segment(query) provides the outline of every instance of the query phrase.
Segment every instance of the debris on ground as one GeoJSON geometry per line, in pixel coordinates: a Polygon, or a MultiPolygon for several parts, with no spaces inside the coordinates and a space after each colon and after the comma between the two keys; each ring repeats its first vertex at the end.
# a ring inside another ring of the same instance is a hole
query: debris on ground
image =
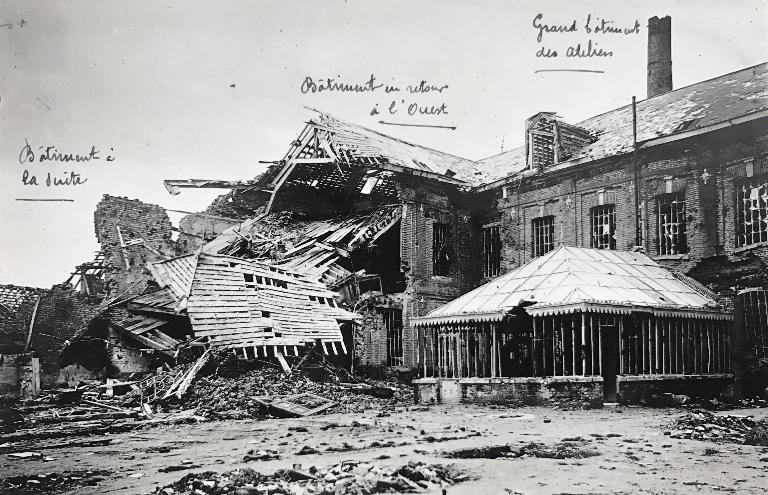
{"type": "Polygon", "coordinates": [[[443,454],[447,457],[464,459],[475,458],[495,459],[500,458],[527,458],[531,457],[555,459],[578,459],[592,457],[600,455],[600,451],[586,445],[590,441],[578,437],[573,439],[564,439],[564,441],[548,445],[540,442],[530,442],[518,447],[509,445],[482,447],[456,450],[443,454]]]}
{"type": "Polygon", "coordinates": [[[356,379],[347,371],[328,362],[316,352],[308,353],[316,359],[298,358],[289,376],[280,367],[265,361],[240,359],[232,354],[206,350],[201,355],[175,367],[165,366],[148,375],[121,381],[110,379],[85,383],[70,389],[49,390],[37,398],[0,407],[0,439],[4,442],[126,432],[152,424],[197,422],[213,419],[232,419],[278,417],[299,417],[328,412],[359,413],[374,408],[384,414],[399,407],[413,404],[413,390],[405,384],[375,381],[351,383],[356,379]]]}
{"type": "Polygon", "coordinates": [[[768,446],[768,420],[757,421],[750,417],[741,415],[717,415],[707,411],[697,410],[679,417],[674,423],[669,435],[672,438],[730,442],[743,444],[768,446]]]}
{"type": "MultiPolygon", "coordinates": [[[[295,399],[304,394],[310,394],[334,403],[326,408],[316,411],[358,413],[372,409],[391,410],[398,406],[408,406],[413,404],[413,392],[410,386],[387,383],[385,387],[392,390],[391,398],[380,398],[353,390],[330,377],[317,381],[310,378],[300,370],[287,377],[281,370],[268,366],[260,366],[232,376],[219,374],[200,377],[181,402],[184,407],[197,409],[197,413],[212,419],[238,419],[281,415],[280,411],[270,406],[275,400],[295,399]]],[[[323,407],[328,404],[318,404],[314,408],[323,407]]],[[[275,406],[286,405],[274,403],[275,406]]]]}
{"type": "Polygon", "coordinates": [[[0,493],[10,493],[21,495],[70,491],[82,486],[95,486],[111,473],[105,470],[78,470],[76,471],[66,471],[59,473],[44,473],[26,476],[13,476],[5,478],[0,478],[0,493]]]}
{"type": "Polygon", "coordinates": [[[240,469],[224,473],[211,472],[191,473],[172,484],[156,489],[155,493],[180,495],[193,494],[240,494],[261,493],[294,495],[303,494],[332,494],[341,495],[387,493],[411,493],[435,490],[472,479],[470,475],[453,465],[429,464],[413,461],[396,469],[377,466],[371,463],[354,461],[346,461],[324,468],[311,467],[303,471],[300,465],[295,465],[293,469],[281,469],[270,475],[264,475],[252,469],[240,469]]]}

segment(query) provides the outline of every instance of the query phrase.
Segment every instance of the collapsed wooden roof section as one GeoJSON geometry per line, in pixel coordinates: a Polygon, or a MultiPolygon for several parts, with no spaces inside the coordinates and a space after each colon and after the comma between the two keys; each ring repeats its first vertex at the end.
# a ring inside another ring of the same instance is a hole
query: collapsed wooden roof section
{"type": "Polygon", "coordinates": [[[266,261],[273,266],[298,272],[331,287],[353,274],[344,265],[343,259],[349,257],[351,251],[371,244],[400,222],[403,208],[399,205],[383,205],[372,212],[316,221],[294,220],[290,213],[277,213],[262,215],[246,221],[225,231],[221,235],[204,246],[203,251],[212,254],[223,254],[266,261]]]}
{"type": "Polygon", "coordinates": [[[272,196],[266,211],[270,211],[280,189],[293,186],[308,187],[321,190],[370,195],[375,203],[396,199],[397,195],[395,176],[401,175],[422,177],[464,187],[478,185],[487,179],[482,168],[474,161],[403,141],[318,111],[318,116],[309,121],[277,166],[271,167],[256,181],[272,190],[272,196]]]}
{"type": "MultiPolygon", "coordinates": [[[[223,255],[199,253],[150,264],[150,269],[161,286],[160,291],[133,299],[132,309],[156,314],[149,316],[136,315],[135,319],[147,319],[146,324],[132,320],[126,329],[131,333],[131,328],[143,330],[146,325],[153,331],[161,325],[152,326],[152,320],[171,309],[188,316],[196,339],[203,339],[214,347],[241,348],[264,346],[299,346],[319,340],[324,344],[337,345],[345,352],[339,322],[356,320],[356,315],[338,306],[334,294],[318,281],[303,274],[257,261],[223,255]]],[[[151,347],[161,350],[168,347],[139,340],[151,347]]]]}

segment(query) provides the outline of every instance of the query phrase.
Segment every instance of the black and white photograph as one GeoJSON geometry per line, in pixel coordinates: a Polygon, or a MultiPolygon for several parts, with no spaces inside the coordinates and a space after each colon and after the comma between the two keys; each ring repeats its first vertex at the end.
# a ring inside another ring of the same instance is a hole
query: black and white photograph
{"type": "Polygon", "coordinates": [[[361,495],[407,493],[451,495],[765,494],[768,490],[768,0],[570,0],[303,0],[0,0],[0,493],[22,495],[361,495]]]}

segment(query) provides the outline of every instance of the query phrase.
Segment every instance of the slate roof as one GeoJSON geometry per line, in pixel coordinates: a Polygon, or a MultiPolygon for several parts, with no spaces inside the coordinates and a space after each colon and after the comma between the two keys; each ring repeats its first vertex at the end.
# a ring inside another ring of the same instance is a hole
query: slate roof
{"type": "Polygon", "coordinates": [[[730,315],[723,313],[716,302],[705,290],[664,268],[642,253],[559,246],[561,247],[485,284],[430,312],[425,317],[414,319],[414,325],[422,325],[476,321],[500,321],[507,312],[523,303],[528,303],[526,310],[529,314],[540,315],[589,311],[613,313],[628,313],[635,310],[648,310],[657,314],[716,319],[729,319],[730,315]]]}
{"type": "Polygon", "coordinates": [[[336,148],[340,147],[359,157],[379,157],[387,159],[389,163],[411,169],[437,173],[443,175],[451,171],[454,175],[447,174],[446,178],[452,177],[472,185],[479,185],[487,180],[483,168],[474,161],[447,153],[404,141],[350,122],[345,121],[322,112],[309,123],[331,132],[332,145],[336,148]]]}
{"type": "MultiPolygon", "coordinates": [[[[681,88],[655,97],[637,102],[637,122],[638,142],[694,130],[768,109],[768,63],[763,63],[681,88]]],[[[632,109],[630,104],[574,124],[589,131],[597,137],[596,141],[580,151],[570,160],[554,166],[549,169],[570,167],[573,161],[583,159],[595,160],[633,151],[632,109]]],[[[526,165],[525,146],[479,160],[478,165],[487,167],[491,172],[486,183],[525,171],[526,165]],[[505,174],[494,179],[489,178],[503,169],[505,174]]]]}

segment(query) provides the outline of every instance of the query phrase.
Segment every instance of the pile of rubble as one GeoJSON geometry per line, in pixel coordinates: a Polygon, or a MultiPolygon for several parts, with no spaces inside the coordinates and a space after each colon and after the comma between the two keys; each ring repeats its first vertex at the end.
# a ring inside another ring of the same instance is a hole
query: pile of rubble
{"type": "Polygon", "coordinates": [[[278,470],[272,475],[264,475],[251,469],[240,469],[224,473],[208,472],[188,474],[176,482],[158,489],[155,493],[165,495],[200,494],[281,494],[292,495],[331,494],[341,495],[387,493],[412,493],[437,490],[473,478],[453,465],[428,464],[413,461],[396,469],[381,467],[370,463],[353,461],[345,461],[342,463],[323,468],[311,467],[304,472],[298,465],[293,469],[278,470]]]}
{"type": "Polygon", "coordinates": [[[267,365],[244,372],[237,376],[212,375],[199,378],[180,403],[183,407],[196,409],[197,413],[213,419],[236,419],[258,417],[263,417],[269,412],[265,405],[270,399],[310,393],[336,403],[324,410],[328,412],[338,412],[357,413],[372,409],[391,410],[400,405],[413,405],[413,392],[411,387],[394,383],[378,384],[349,384],[328,378],[322,381],[312,380],[299,370],[287,376],[281,371],[267,365]]]}
{"type": "Polygon", "coordinates": [[[15,476],[4,478],[0,478],[0,493],[11,493],[21,495],[29,494],[50,493],[73,490],[78,487],[89,486],[95,486],[111,473],[105,470],[79,470],[77,471],[68,471],[60,473],[42,473],[30,476],[15,476]]]}
{"type": "Polygon", "coordinates": [[[768,421],[757,421],[747,416],[737,415],[717,415],[707,411],[698,410],[683,416],[675,421],[673,428],[668,434],[673,438],[691,439],[728,442],[768,446],[768,421]]]}
{"type": "Polygon", "coordinates": [[[591,440],[575,437],[548,445],[540,442],[530,442],[518,447],[507,445],[472,448],[456,450],[444,453],[445,457],[466,459],[475,458],[495,459],[500,458],[528,458],[532,457],[554,459],[581,459],[601,455],[598,450],[587,445],[591,440]]]}

